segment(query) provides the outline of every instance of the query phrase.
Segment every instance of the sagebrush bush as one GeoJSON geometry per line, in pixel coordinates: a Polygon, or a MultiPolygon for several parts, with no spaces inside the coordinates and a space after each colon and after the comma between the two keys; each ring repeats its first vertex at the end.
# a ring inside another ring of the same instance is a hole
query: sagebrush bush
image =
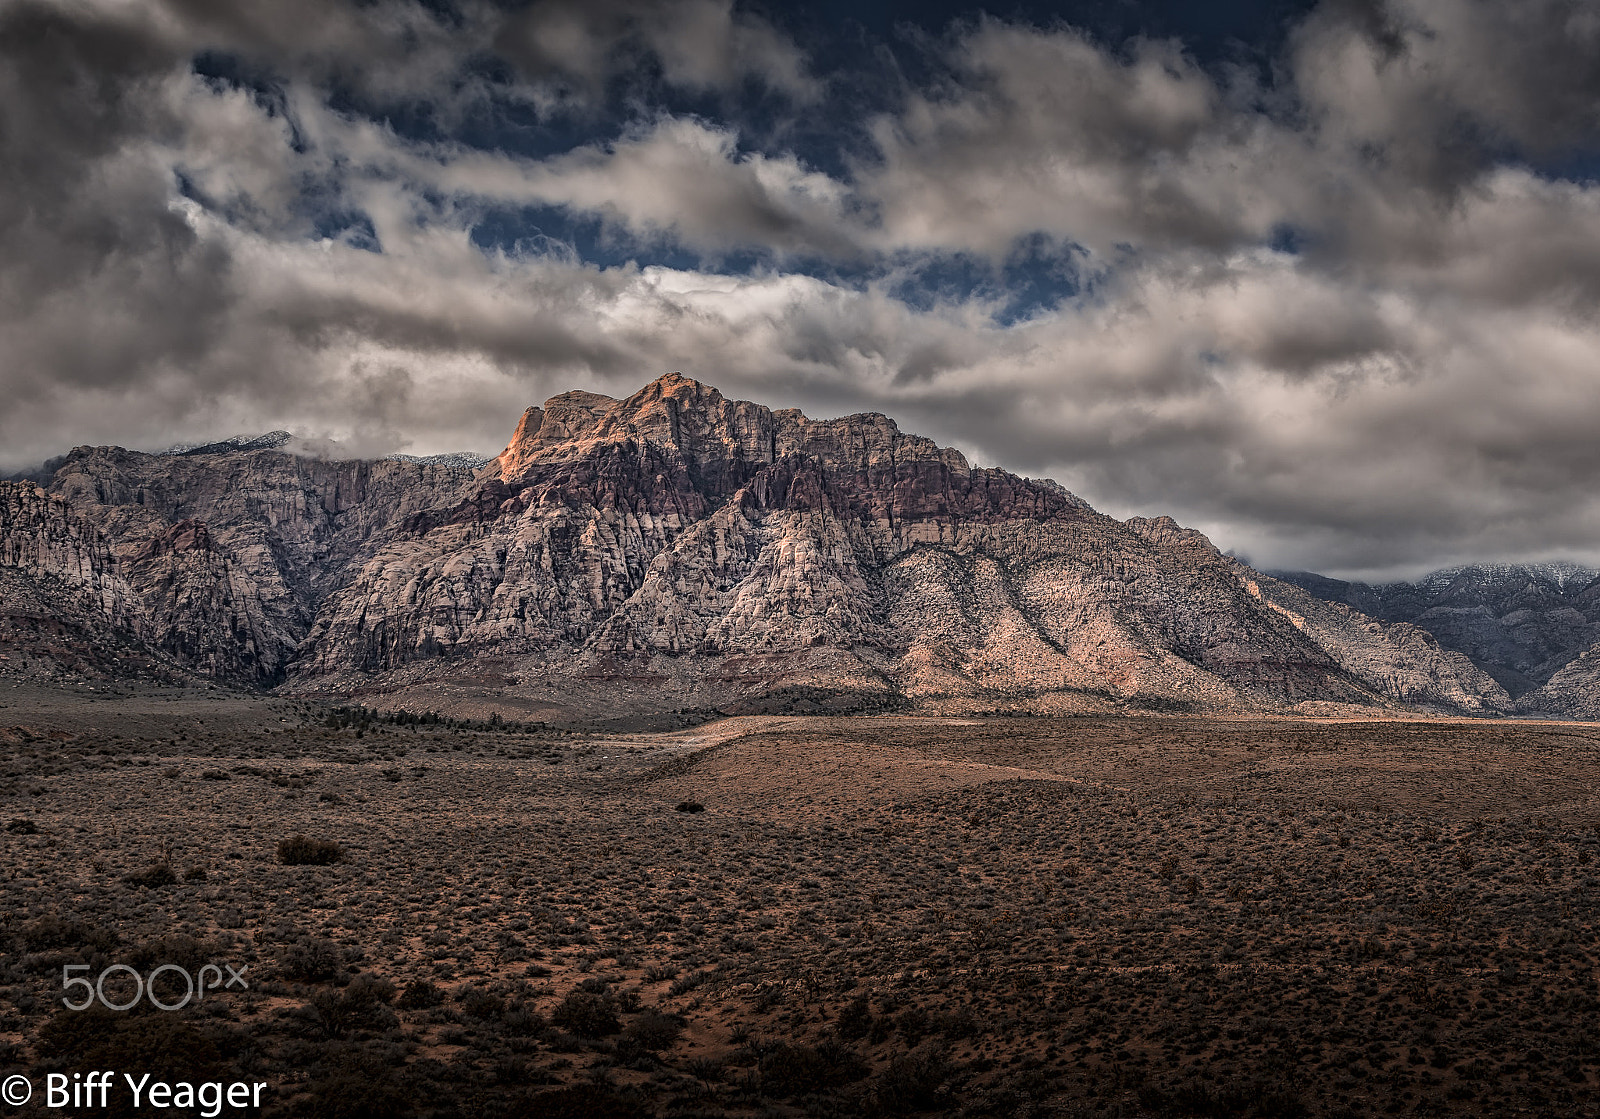
{"type": "Polygon", "coordinates": [[[310,983],[327,982],[336,977],[342,969],[343,959],[338,947],[331,942],[323,939],[308,939],[292,945],[285,951],[281,963],[283,974],[291,980],[310,983]]]}
{"type": "Polygon", "coordinates": [[[32,951],[37,951],[73,947],[85,947],[104,952],[110,951],[120,940],[113,930],[56,915],[45,915],[22,927],[21,936],[24,946],[32,951]]]}
{"type": "Polygon", "coordinates": [[[399,1008],[409,1010],[429,1009],[441,1005],[444,1000],[444,993],[433,983],[425,978],[409,983],[398,999],[399,1008]]]}
{"type": "Polygon", "coordinates": [[[659,1052],[670,1048],[675,1044],[685,1025],[684,1020],[676,1015],[664,1014],[654,1010],[645,1010],[629,1024],[625,1031],[625,1035],[638,1043],[642,1049],[652,1052],[659,1052]]]}
{"type": "Polygon", "coordinates": [[[473,1017],[483,1019],[499,1018],[506,1007],[504,998],[478,987],[466,987],[459,992],[458,997],[464,1012],[473,1017]]]}
{"type": "Polygon", "coordinates": [[[826,1041],[816,1047],[779,1042],[762,1052],[758,1064],[762,1092],[782,1098],[786,1098],[821,1089],[834,1088],[862,1079],[868,1073],[868,1066],[856,1052],[838,1042],[826,1041]]]}
{"type": "Polygon", "coordinates": [[[950,1102],[947,1085],[953,1071],[942,1053],[936,1050],[924,1051],[920,1050],[895,1056],[885,1071],[879,1075],[874,1086],[874,1094],[880,1109],[889,1114],[908,1114],[933,1110],[946,1110],[950,1102]]]}
{"type": "Polygon", "coordinates": [[[156,1077],[197,1081],[217,1078],[225,1066],[215,1043],[188,1020],[176,1014],[148,1013],[115,1013],[95,1007],[83,1012],[60,1010],[39,1029],[38,1051],[43,1058],[89,1063],[86,1067],[148,1071],[156,1077]]]}
{"type": "Polygon", "coordinates": [[[618,1032],[620,1025],[613,1001],[607,996],[575,989],[567,995],[551,1014],[551,1022],[581,1037],[598,1038],[618,1032]]]}
{"type": "Polygon", "coordinates": [[[303,833],[281,840],[277,847],[277,858],[282,865],[329,865],[343,861],[346,856],[341,846],[333,841],[307,838],[303,833]]]}
{"type": "Polygon", "coordinates": [[[164,862],[156,862],[145,870],[125,875],[123,880],[129,884],[140,888],[153,889],[168,887],[178,882],[178,876],[171,866],[164,862]]]}
{"type": "Polygon", "coordinates": [[[871,1029],[873,1022],[873,1017],[867,995],[862,993],[840,1011],[836,1020],[835,1027],[840,1037],[851,1040],[857,1040],[866,1036],[871,1029]]]}

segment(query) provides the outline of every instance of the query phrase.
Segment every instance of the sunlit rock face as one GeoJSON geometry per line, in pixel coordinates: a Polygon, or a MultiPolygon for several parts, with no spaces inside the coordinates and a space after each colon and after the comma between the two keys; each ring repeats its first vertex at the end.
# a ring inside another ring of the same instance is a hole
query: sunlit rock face
{"type": "Polygon", "coordinates": [[[873,413],[825,421],[724,397],[710,386],[670,373],[622,401],[587,392],[566,392],[524,412],[505,451],[482,468],[406,461],[328,462],[269,448],[153,457],[110,447],[74,450],[49,485],[52,518],[81,532],[95,560],[63,546],[40,550],[37,514],[5,521],[7,565],[53,564],[106,601],[141,638],[198,671],[224,679],[310,690],[408,689],[487,670],[508,690],[629,707],[779,710],[795,695],[823,709],[1196,710],[1410,706],[1481,713],[1510,709],[1507,693],[1470,663],[1412,626],[1380,622],[1253,571],[1167,518],[1121,522],[1099,514],[1057,484],[969,466],[962,456],[873,413]]]}

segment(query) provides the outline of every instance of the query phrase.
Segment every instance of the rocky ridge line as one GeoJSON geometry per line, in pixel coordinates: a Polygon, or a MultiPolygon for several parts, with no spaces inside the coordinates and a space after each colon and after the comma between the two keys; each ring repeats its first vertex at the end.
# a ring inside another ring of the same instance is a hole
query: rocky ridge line
{"type": "MultiPolygon", "coordinates": [[[[1488,714],[1512,709],[1504,689],[1418,628],[1365,617],[1247,568],[1167,518],[1114,521],[1054,483],[982,468],[875,413],[824,420],[724,397],[713,388],[671,373],[621,401],[587,392],[563,393],[524,413],[505,451],[480,469],[402,460],[329,462],[268,448],[154,456],[110,448],[76,448],[50,481],[52,508],[97,534],[101,578],[114,580],[134,632],[216,679],[346,694],[381,692],[393,702],[424,706],[442,682],[470,680],[529,707],[641,710],[885,709],[913,705],[942,710],[1305,710],[1412,707],[1488,714]]],[[[4,529],[21,540],[6,555],[28,552],[25,529],[4,529]]]]}

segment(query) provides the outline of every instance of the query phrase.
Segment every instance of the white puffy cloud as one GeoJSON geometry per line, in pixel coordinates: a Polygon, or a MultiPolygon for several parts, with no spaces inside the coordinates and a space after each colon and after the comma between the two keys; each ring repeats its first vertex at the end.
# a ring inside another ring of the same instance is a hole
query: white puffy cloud
{"type": "Polygon", "coordinates": [[[634,129],[615,141],[589,145],[543,161],[518,161],[481,153],[450,153],[436,166],[408,165],[416,176],[456,195],[508,203],[556,205],[601,216],[631,236],[666,240],[707,254],[752,247],[775,253],[810,252],[847,256],[856,250],[847,230],[847,192],[839,182],[803,166],[793,156],[738,152],[738,134],[693,119],[663,118],[634,129]]]}

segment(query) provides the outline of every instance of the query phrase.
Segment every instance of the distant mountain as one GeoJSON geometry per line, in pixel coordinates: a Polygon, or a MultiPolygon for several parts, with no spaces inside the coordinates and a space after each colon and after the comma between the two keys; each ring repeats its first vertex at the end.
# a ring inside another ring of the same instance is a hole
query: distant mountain
{"type": "Polygon", "coordinates": [[[466,451],[419,456],[397,453],[387,456],[390,460],[422,464],[452,466],[474,469],[481,467],[494,460],[494,456],[466,451]]]}
{"type": "Polygon", "coordinates": [[[177,444],[160,453],[168,455],[204,455],[223,454],[245,451],[279,449],[291,444],[294,437],[289,431],[277,430],[268,433],[236,435],[224,440],[200,444],[177,444]]]}
{"type": "MultiPolygon", "coordinates": [[[[276,430],[259,434],[239,434],[223,440],[204,443],[177,444],[159,453],[163,455],[193,456],[230,454],[249,451],[295,449],[296,438],[291,432],[276,430]]],[[[492,461],[494,456],[471,451],[458,451],[421,456],[399,453],[384,456],[388,460],[428,465],[454,466],[469,469],[477,469],[492,461]]],[[[323,443],[316,446],[320,457],[336,459],[337,444],[323,443]]],[[[51,465],[57,469],[65,459],[53,460],[51,465]]],[[[22,480],[23,475],[17,475],[14,480],[22,480]]]]}
{"type": "Polygon", "coordinates": [[[1346,711],[1414,708],[1484,714],[1514,709],[1503,687],[1421,628],[1371,617],[1250,569],[1165,517],[1117,522],[1057,485],[980,467],[875,413],[824,420],[725,398],[715,389],[673,373],[622,399],[569,391],[525,412],[504,452],[486,464],[392,459],[339,462],[293,454],[291,445],[146,455],[115,448],[77,448],[42,489],[28,482],[0,484],[0,566],[19,587],[18,625],[38,634],[69,623],[93,643],[84,615],[103,617],[105,633],[215,678],[295,690],[382,695],[385,705],[436,706],[443,682],[471,681],[533,708],[589,712],[884,710],[1003,711],[1346,711]]]}
{"type": "Polygon", "coordinates": [[[1460,596],[1474,594],[1489,596],[1499,595],[1520,584],[1551,585],[1563,592],[1581,589],[1595,580],[1600,571],[1570,561],[1550,561],[1522,564],[1484,564],[1462,565],[1438,570],[1416,581],[1416,585],[1430,592],[1460,596]]]}
{"type": "Polygon", "coordinates": [[[1449,567],[1413,581],[1374,585],[1336,580],[1309,572],[1278,572],[1274,575],[1328,601],[1343,603],[1381,620],[1412,623],[1432,633],[1444,647],[1461,652],[1500,682],[1515,697],[1529,696],[1528,703],[1544,702],[1536,693],[1580,654],[1600,640],[1600,573],[1576,563],[1555,562],[1527,564],[1490,564],[1449,567]]]}

